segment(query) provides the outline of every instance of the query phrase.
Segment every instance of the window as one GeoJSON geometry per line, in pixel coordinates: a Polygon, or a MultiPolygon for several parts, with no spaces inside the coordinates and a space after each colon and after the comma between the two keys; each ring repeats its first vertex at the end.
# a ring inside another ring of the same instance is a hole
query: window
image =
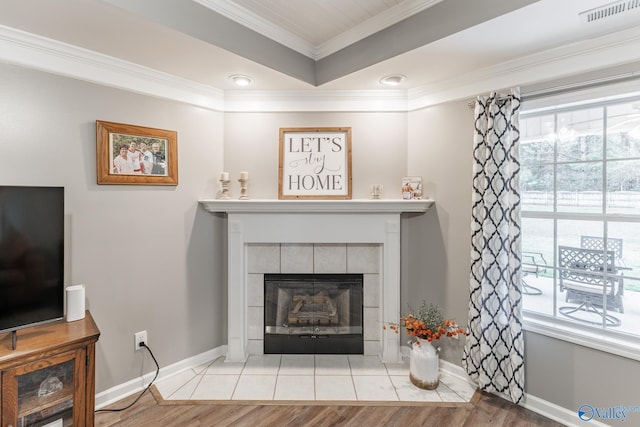
{"type": "Polygon", "coordinates": [[[529,111],[523,110],[520,117],[521,140],[520,153],[521,166],[522,222],[523,304],[525,324],[528,329],[614,352],[620,342],[619,353],[629,354],[629,346],[640,349],[640,97],[590,101],[565,107],[556,105],[529,111]]]}

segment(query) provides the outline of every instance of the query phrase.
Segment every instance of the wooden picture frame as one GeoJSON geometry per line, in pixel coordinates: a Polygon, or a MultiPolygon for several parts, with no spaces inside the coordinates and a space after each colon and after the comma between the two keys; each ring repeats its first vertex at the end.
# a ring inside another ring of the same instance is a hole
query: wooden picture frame
{"type": "Polygon", "coordinates": [[[96,160],[97,184],[148,185],[178,185],[177,154],[177,132],[174,131],[96,120],[96,160]]]}
{"type": "Polygon", "coordinates": [[[352,199],[352,168],[351,127],[319,127],[317,128],[280,128],[278,194],[278,199],[352,199]]]}

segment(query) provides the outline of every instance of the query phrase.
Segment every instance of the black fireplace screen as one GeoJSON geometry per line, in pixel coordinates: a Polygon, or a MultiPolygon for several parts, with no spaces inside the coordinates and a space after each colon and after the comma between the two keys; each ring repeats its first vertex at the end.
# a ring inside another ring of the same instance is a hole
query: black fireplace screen
{"type": "Polygon", "coordinates": [[[363,274],[264,274],[265,290],[265,331],[264,350],[265,354],[363,354],[363,274]]]}

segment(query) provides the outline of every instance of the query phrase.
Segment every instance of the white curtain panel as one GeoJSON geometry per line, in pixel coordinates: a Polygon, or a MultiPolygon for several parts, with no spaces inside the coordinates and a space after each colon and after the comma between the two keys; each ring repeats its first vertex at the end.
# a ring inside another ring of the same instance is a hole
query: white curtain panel
{"type": "Polygon", "coordinates": [[[477,98],[475,108],[472,225],[470,291],[468,332],[463,355],[463,367],[482,390],[507,395],[514,403],[518,403],[524,395],[524,343],[521,319],[522,295],[520,286],[521,272],[520,252],[521,235],[519,176],[520,172],[519,155],[520,132],[519,127],[520,91],[516,87],[508,94],[491,94],[477,98]]]}

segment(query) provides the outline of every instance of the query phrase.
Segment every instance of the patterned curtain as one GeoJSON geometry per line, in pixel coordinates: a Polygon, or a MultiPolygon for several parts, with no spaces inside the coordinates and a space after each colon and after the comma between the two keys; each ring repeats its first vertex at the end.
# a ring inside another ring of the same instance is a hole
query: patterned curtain
{"type": "Polygon", "coordinates": [[[468,332],[463,355],[463,367],[483,391],[507,394],[514,403],[518,403],[524,395],[524,344],[521,319],[522,296],[520,287],[521,267],[520,257],[521,235],[519,179],[520,170],[519,157],[519,120],[520,98],[519,88],[514,88],[509,95],[492,94],[476,98],[475,111],[472,225],[470,291],[468,332]]]}

